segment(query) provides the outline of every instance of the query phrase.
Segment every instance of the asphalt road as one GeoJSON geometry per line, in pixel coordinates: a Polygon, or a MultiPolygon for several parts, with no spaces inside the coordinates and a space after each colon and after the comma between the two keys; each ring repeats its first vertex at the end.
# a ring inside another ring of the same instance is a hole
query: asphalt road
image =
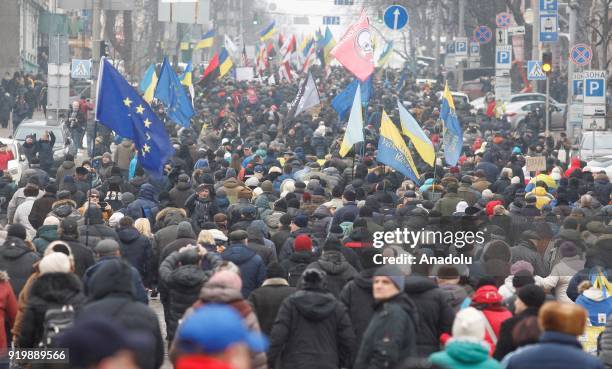
{"type": "MultiPolygon", "coordinates": [[[[159,322],[162,333],[162,337],[164,337],[164,341],[165,343],[166,329],[165,322],[163,316],[163,308],[158,297],[155,299],[149,299],[149,305],[154,311],[158,317],[159,322]]],[[[172,369],[173,367],[168,360],[166,351],[165,361],[161,369],[172,369]]],[[[166,349],[167,351],[167,345],[165,345],[166,349]]]]}

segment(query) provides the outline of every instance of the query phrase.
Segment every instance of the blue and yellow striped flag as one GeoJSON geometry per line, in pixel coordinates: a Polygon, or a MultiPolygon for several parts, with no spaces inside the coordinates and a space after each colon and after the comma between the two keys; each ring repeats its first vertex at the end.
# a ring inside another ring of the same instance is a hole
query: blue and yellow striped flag
{"type": "Polygon", "coordinates": [[[147,69],[141,82],[139,86],[140,91],[143,93],[143,99],[149,104],[153,99],[154,92],[157,84],[158,79],[156,73],[155,64],[151,64],[147,69]]]}
{"type": "Polygon", "coordinates": [[[400,116],[400,120],[403,134],[408,137],[414,146],[414,147],[423,160],[425,162],[431,166],[434,166],[435,158],[435,150],[432,143],[413,116],[408,112],[398,100],[398,107],[400,116]]]}
{"type": "Polygon", "coordinates": [[[221,78],[232,68],[233,64],[233,62],[225,48],[223,48],[220,53],[219,56],[219,78],[221,78]]]}
{"type": "Polygon", "coordinates": [[[378,67],[384,67],[388,62],[393,52],[393,42],[391,39],[385,46],[384,50],[383,51],[379,57],[377,64],[378,67]]]}
{"type": "Polygon", "coordinates": [[[272,37],[277,30],[275,26],[275,20],[273,20],[268,26],[261,31],[260,32],[260,39],[262,42],[272,37]]]}
{"type": "Polygon", "coordinates": [[[213,46],[215,33],[214,28],[203,34],[203,35],[200,41],[195,45],[195,49],[209,48],[213,46]]]}
{"type": "Polygon", "coordinates": [[[347,126],[339,152],[340,156],[342,157],[346,156],[351,149],[356,143],[364,141],[363,128],[363,119],[361,101],[361,97],[360,86],[358,85],[355,93],[351,110],[347,126]]]}
{"type": "Polygon", "coordinates": [[[381,121],[380,134],[377,155],[377,161],[387,165],[414,181],[418,183],[419,174],[411,154],[400,132],[388,116],[387,113],[383,110],[381,121]]]}
{"type": "Polygon", "coordinates": [[[458,120],[455,109],[453,98],[446,81],[444,92],[442,96],[440,112],[440,118],[444,121],[443,137],[444,155],[446,163],[452,166],[455,166],[460,158],[463,145],[463,139],[461,126],[458,120]]]}

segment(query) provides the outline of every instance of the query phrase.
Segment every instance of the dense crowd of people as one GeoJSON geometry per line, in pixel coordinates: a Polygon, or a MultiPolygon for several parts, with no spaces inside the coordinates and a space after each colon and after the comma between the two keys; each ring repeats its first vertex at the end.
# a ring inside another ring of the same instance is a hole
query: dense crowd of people
{"type": "Polygon", "coordinates": [[[299,81],[273,84],[222,79],[206,87],[196,86],[194,102],[196,114],[190,127],[182,128],[167,120],[161,105],[153,105],[169,132],[175,150],[161,177],[148,175],[139,164],[133,143],[101,127],[90,132],[87,101],[73,104],[68,117],[75,125],[73,145],[61,163],[49,163],[50,137],[29,137],[25,145],[30,165],[16,184],[5,167],[0,180],[1,211],[7,225],[0,233],[0,303],[5,329],[0,329],[0,350],[61,347],[70,349],[70,368],[161,368],[166,353],[176,369],[439,368],[612,368],[612,304],[607,274],[612,267],[611,184],[605,172],[593,173],[578,156],[566,161],[571,146],[564,134],[556,138],[531,130],[513,132],[501,116],[471,115],[469,107],[456,105],[464,133],[464,150],[457,166],[444,166],[439,93],[443,84],[417,85],[413,77],[391,72],[374,76],[374,87],[364,112],[364,138],[344,159],[337,154],[347,120],[340,120],[329,103],[352,79],[343,69],[311,67],[321,100],[319,108],[292,118],[288,111],[299,81]],[[433,168],[413,154],[421,175],[418,183],[375,161],[382,110],[398,123],[397,100],[412,112],[440,153],[433,168]],[[378,235],[400,229],[425,234],[414,244],[386,240],[380,248],[378,235]],[[546,168],[530,169],[525,156],[545,156],[546,168]],[[163,307],[162,325],[148,303],[158,297],[163,307]],[[85,133],[89,147],[84,159],[80,144],[85,133]],[[482,236],[458,239],[468,231],[482,236]],[[451,233],[454,243],[438,236],[451,233]],[[412,258],[413,264],[394,263],[412,258]]]}

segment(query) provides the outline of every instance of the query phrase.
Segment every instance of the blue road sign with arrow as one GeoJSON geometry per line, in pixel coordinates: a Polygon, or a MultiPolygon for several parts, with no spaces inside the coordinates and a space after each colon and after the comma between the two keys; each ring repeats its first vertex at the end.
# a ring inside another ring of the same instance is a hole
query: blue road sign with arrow
{"type": "Polygon", "coordinates": [[[403,28],[408,23],[409,17],[408,12],[406,8],[400,5],[392,5],[385,10],[383,18],[385,25],[389,28],[393,30],[398,30],[403,28]]]}

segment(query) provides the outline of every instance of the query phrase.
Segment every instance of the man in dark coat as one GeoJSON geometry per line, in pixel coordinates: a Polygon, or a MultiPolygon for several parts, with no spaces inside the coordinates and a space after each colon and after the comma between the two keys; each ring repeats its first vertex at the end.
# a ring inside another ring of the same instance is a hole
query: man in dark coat
{"type": "Polygon", "coordinates": [[[221,259],[216,255],[211,253],[207,253],[202,257],[198,252],[199,248],[195,247],[191,249],[173,252],[162,262],[159,268],[159,273],[160,279],[167,287],[169,291],[168,308],[168,317],[166,318],[167,332],[167,341],[172,342],[180,319],[182,318],[185,312],[198,298],[201,288],[211,276],[216,267],[221,263],[221,259]],[[208,270],[203,270],[200,264],[203,257],[210,266],[208,270]]]}
{"type": "Polygon", "coordinates": [[[137,351],[137,359],[140,369],[159,369],[163,363],[164,357],[164,345],[157,317],[154,311],[139,301],[134,294],[132,283],[133,276],[132,267],[126,262],[118,258],[115,258],[104,262],[91,274],[88,282],[89,286],[87,295],[91,301],[80,311],[79,316],[86,317],[103,317],[111,319],[117,322],[123,327],[132,332],[145,334],[155,339],[155,350],[137,351]]]}
{"type": "Polygon", "coordinates": [[[444,333],[450,333],[455,313],[449,303],[449,299],[445,291],[444,291],[437,286],[433,279],[414,274],[406,277],[405,292],[415,303],[419,313],[418,332],[417,339],[417,349],[419,357],[426,357],[435,352],[440,350],[439,337],[444,333]]]}
{"type": "Polygon", "coordinates": [[[307,269],[303,275],[301,283],[301,290],[295,293],[284,300],[280,308],[270,336],[270,347],[268,353],[268,362],[270,367],[279,367],[276,363],[280,361],[280,368],[305,369],[311,368],[326,369],[333,369],[350,367],[354,356],[353,348],[355,339],[349,316],[344,305],[327,292],[325,285],[325,273],[315,269],[307,269]]]}
{"type": "Polygon", "coordinates": [[[106,225],[102,217],[102,210],[95,204],[91,203],[91,207],[86,210],[85,219],[85,224],[80,226],[79,229],[80,240],[88,247],[92,249],[102,240],[110,239],[118,241],[118,237],[114,229],[106,225]]]}
{"type": "Polygon", "coordinates": [[[74,259],[75,267],[74,273],[82,278],[88,268],[95,264],[94,252],[79,241],[79,235],[77,222],[71,218],[67,218],[62,220],[58,229],[58,239],[67,243],[70,247],[74,259]]]}
{"type": "Polygon", "coordinates": [[[516,350],[517,348],[513,341],[512,333],[515,326],[524,319],[530,317],[537,317],[540,308],[545,301],[546,296],[541,287],[531,284],[529,284],[518,289],[517,294],[517,298],[514,303],[515,305],[515,315],[512,317],[502,322],[498,339],[493,356],[496,360],[500,361],[508,354],[516,350]]]}
{"type": "Polygon", "coordinates": [[[149,239],[139,233],[134,226],[134,220],[128,216],[124,216],[119,222],[119,227],[117,230],[121,251],[122,257],[138,270],[145,286],[150,286],[152,276],[155,271],[153,268],[154,264],[152,247],[149,239]]]}
{"type": "Polygon", "coordinates": [[[539,241],[541,237],[538,231],[528,230],[523,232],[519,243],[511,248],[511,262],[512,264],[520,260],[528,261],[534,268],[534,274],[544,277],[546,276],[546,268],[544,264],[542,256],[539,252],[536,245],[539,241]]]}
{"type": "Polygon", "coordinates": [[[186,174],[180,174],[178,177],[178,181],[176,185],[169,191],[170,199],[170,206],[181,208],[185,205],[186,201],[189,197],[195,193],[190,182],[190,177],[186,174]]]}
{"type": "Polygon", "coordinates": [[[339,297],[343,287],[358,274],[354,267],[347,261],[341,250],[341,244],[339,240],[335,238],[330,238],[324,243],[323,252],[319,259],[308,266],[308,269],[312,268],[320,270],[327,274],[326,283],[329,290],[335,297],[339,297]]]}
{"type": "Polygon", "coordinates": [[[45,189],[45,192],[42,197],[35,200],[30,213],[28,219],[31,225],[36,229],[40,228],[43,224],[44,220],[48,214],[52,209],[52,205],[57,199],[56,195],[57,191],[57,187],[53,184],[48,184],[45,189]]]}
{"type": "Polygon", "coordinates": [[[364,269],[352,280],[347,283],[342,290],[339,298],[347,308],[356,338],[355,352],[359,349],[364,334],[374,313],[374,305],[375,301],[372,294],[373,280],[374,275],[378,267],[374,262],[374,256],[380,253],[380,249],[370,248],[363,250],[361,254],[361,263],[364,269]]]}
{"type": "Polygon", "coordinates": [[[388,264],[377,271],[373,280],[373,296],[376,302],[374,314],[364,334],[353,368],[358,369],[383,368],[395,368],[404,358],[415,357],[417,352],[418,326],[419,315],[413,301],[403,292],[406,277],[397,267],[388,264]]]}
{"type": "Polygon", "coordinates": [[[281,266],[287,274],[287,279],[290,286],[297,287],[303,273],[311,263],[317,260],[316,256],[312,253],[312,240],[307,234],[300,234],[295,239],[293,249],[294,247],[294,252],[286,259],[281,262],[281,266]]]}
{"type": "Polygon", "coordinates": [[[183,221],[178,224],[175,237],[173,241],[165,245],[161,245],[162,247],[160,253],[159,264],[169,255],[173,252],[177,251],[183,247],[191,244],[193,245],[197,244],[197,236],[194,232],[191,224],[187,221],[183,221]]]}
{"type": "Polygon", "coordinates": [[[155,218],[160,209],[159,205],[156,199],[156,193],[154,188],[150,183],[145,183],[140,188],[138,198],[127,207],[127,215],[133,218],[131,219],[145,218],[149,219],[152,228],[155,224],[155,218]]]}
{"type": "Polygon", "coordinates": [[[40,260],[39,255],[27,246],[24,241],[26,238],[26,230],[24,226],[20,224],[10,224],[7,230],[7,236],[6,240],[0,249],[0,270],[6,271],[9,275],[11,287],[17,297],[20,293],[27,280],[34,271],[34,264],[40,260]]]}
{"type": "Polygon", "coordinates": [[[249,298],[259,322],[261,330],[266,336],[270,336],[274,322],[277,316],[281,305],[285,298],[297,291],[296,288],[288,285],[287,278],[287,273],[278,263],[274,262],[267,266],[266,280],[263,282],[262,286],[252,292],[249,298]]]}
{"type": "Polygon", "coordinates": [[[257,253],[263,260],[266,265],[277,261],[276,251],[272,242],[266,238],[268,236],[267,231],[267,226],[260,220],[255,220],[246,229],[248,237],[247,247],[257,253]]]}
{"type": "Polygon", "coordinates": [[[161,248],[176,239],[178,224],[188,218],[185,210],[180,208],[174,208],[170,207],[161,210],[156,217],[156,224],[155,229],[157,229],[154,235],[154,254],[159,263],[159,255],[161,251],[161,248]]]}
{"type": "Polygon", "coordinates": [[[192,194],[185,202],[184,207],[189,213],[194,230],[199,233],[200,230],[203,229],[204,223],[213,222],[214,216],[218,211],[218,209],[212,194],[212,186],[207,184],[201,184],[196,189],[196,193],[192,194]]]}
{"type": "Polygon", "coordinates": [[[345,190],[342,197],[343,201],[343,206],[335,212],[332,222],[332,226],[336,226],[343,222],[346,216],[352,217],[352,219],[356,219],[359,214],[359,209],[356,202],[356,193],[350,190],[345,190]]]}
{"type": "MultiPolygon", "coordinates": [[[[92,296],[90,290],[92,286],[91,281],[92,276],[96,273],[96,271],[103,267],[106,263],[121,259],[120,247],[117,241],[109,239],[100,241],[97,245],[95,249],[98,260],[95,264],[86,270],[83,276],[83,283],[85,288],[85,292],[88,296],[92,296]]],[[[137,269],[128,264],[131,272],[131,283],[127,283],[134,292],[135,299],[145,304],[148,304],[148,297],[139,273],[137,269]]]]}
{"type": "Polygon", "coordinates": [[[290,226],[290,233],[286,239],[280,251],[278,258],[281,262],[289,257],[294,251],[294,242],[297,236],[301,234],[309,235],[312,240],[313,231],[308,227],[308,217],[301,214],[297,214],[291,221],[290,226]]]}
{"type": "Polygon", "coordinates": [[[248,297],[252,291],[261,286],[265,279],[266,271],[266,267],[261,257],[254,251],[247,247],[247,232],[242,230],[238,230],[230,233],[229,237],[230,243],[229,247],[220,255],[224,260],[233,262],[239,267],[243,285],[241,290],[243,297],[248,297]]]}

